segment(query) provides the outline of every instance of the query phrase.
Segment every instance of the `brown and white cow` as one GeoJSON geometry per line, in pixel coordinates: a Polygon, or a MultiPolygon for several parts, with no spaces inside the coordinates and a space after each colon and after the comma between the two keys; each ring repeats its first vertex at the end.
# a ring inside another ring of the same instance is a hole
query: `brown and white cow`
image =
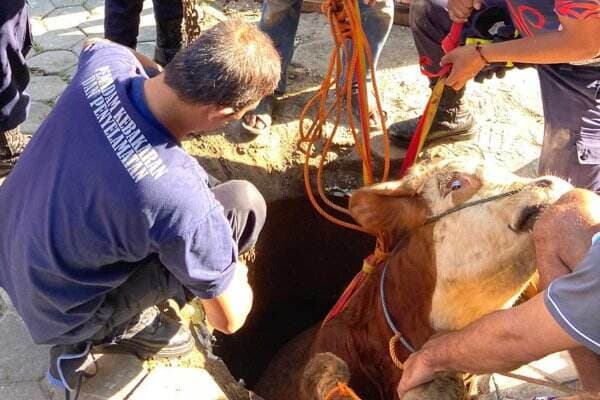
{"type": "MultiPolygon", "coordinates": [[[[497,167],[486,166],[480,159],[438,161],[414,167],[404,179],[363,188],[352,194],[349,211],[362,226],[381,233],[390,239],[392,251],[383,286],[386,302],[393,322],[415,348],[420,348],[434,332],[459,329],[491,311],[511,306],[526,286],[534,273],[534,248],[530,232],[532,224],[541,207],[553,202],[571,187],[565,182],[552,176],[533,180],[521,178],[497,167]],[[462,210],[455,209],[466,204],[471,204],[462,210]]],[[[393,333],[385,319],[380,293],[382,268],[378,268],[362,286],[339,316],[323,325],[306,331],[283,348],[272,362],[255,390],[267,400],[323,400],[337,381],[346,381],[364,400],[393,399],[402,372],[392,363],[387,345],[393,333]]],[[[457,376],[445,376],[413,393],[413,398],[428,399],[459,399],[465,396],[462,379],[457,376]]],[[[403,346],[397,346],[397,356],[401,361],[410,354],[403,346]]]]}

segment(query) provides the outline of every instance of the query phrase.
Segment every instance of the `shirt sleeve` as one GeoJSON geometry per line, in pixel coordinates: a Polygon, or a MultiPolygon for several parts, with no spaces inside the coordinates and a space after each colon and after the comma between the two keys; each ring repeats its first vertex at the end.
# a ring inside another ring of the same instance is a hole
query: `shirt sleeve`
{"type": "Polygon", "coordinates": [[[594,352],[600,355],[600,242],[596,241],[592,246],[584,259],[571,274],[565,275],[551,283],[546,292],[545,304],[548,310],[560,326],[570,335],[579,342],[594,352]]]}
{"type": "Polygon", "coordinates": [[[229,285],[232,280],[237,260],[237,247],[233,239],[230,226],[224,216],[222,208],[218,207],[213,209],[193,231],[175,237],[160,245],[159,252],[159,258],[165,266],[179,281],[195,295],[203,299],[214,298],[223,292],[229,285]]]}
{"type": "Polygon", "coordinates": [[[555,0],[555,11],[560,16],[577,19],[596,18],[600,18],[600,0],[555,0]]]}

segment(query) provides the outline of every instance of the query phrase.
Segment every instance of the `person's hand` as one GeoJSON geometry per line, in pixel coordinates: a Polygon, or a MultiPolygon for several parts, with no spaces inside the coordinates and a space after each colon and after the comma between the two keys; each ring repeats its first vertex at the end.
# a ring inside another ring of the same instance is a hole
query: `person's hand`
{"type": "Polygon", "coordinates": [[[452,64],[452,68],[446,80],[446,85],[451,87],[456,90],[461,89],[466,83],[468,81],[476,76],[486,65],[482,58],[475,48],[475,46],[460,46],[444,56],[441,60],[441,65],[452,64]]]}
{"type": "Polygon", "coordinates": [[[462,23],[466,22],[468,18],[474,10],[480,10],[482,5],[482,0],[448,0],[448,11],[450,19],[454,22],[458,23],[462,23]]]}
{"type": "Polygon", "coordinates": [[[540,275],[542,287],[546,287],[551,281],[560,276],[571,272],[584,257],[589,249],[593,235],[600,230],[600,197],[594,193],[586,190],[576,189],[565,194],[555,203],[543,211],[533,228],[533,236],[536,252],[536,260],[540,275]]]}
{"type": "Polygon", "coordinates": [[[362,0],[363,4],[364,4],[369,7],[371,7],[375,5],[379,0],[362,0]]]}

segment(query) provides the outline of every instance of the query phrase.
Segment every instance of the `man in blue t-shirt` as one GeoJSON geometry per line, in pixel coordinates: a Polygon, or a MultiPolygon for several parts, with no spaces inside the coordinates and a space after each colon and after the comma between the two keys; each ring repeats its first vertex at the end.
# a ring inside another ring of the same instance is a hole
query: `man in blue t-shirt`
{"type": "Polygon", "coordinates": [[[157,64],[123,46],[104,40],[89,40],[82,51],[77,72],[49,116],[40,127],[0,191],[0,286],[6,290],[36,343],[52,344],[49,380],[74,391],[79,376],[76,372],[92,345],[101,345],[113,350],[128,350],[140,355],[181,355],[191,350],[192,338],[188,329],[158,313],[155,305],[171,297],[183,302],[193,296],[201,299],[210,325],[227,334],[241,328],[252,304],[252,291],[247,282],[247,269],[237,256],[253,246],[264,223],[267,208],[258,190],[247,181],[232,181],[216,185],[199,164],[181,148],[180,141],[192,132],[208,132],[240,117],[276,88],[280,72],[279,56],[267,36],[251,25],[231,20],[208,30],[195,42],[179,52],[164,71],[149,79],[144,70],[162,70],[157,64]]]}

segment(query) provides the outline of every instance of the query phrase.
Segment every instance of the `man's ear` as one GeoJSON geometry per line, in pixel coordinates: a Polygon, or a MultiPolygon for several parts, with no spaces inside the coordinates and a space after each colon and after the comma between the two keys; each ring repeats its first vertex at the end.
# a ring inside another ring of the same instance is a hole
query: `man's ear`
{"type": "Polygon", "coordinates": [[[209,111],[208,115],[208,119],[212,121],[227,121],[236,115],[236,110],[231,107],[222,106],[218,105],[211,105],[209,111]]]}
{"type": "Polygon", "coordinates": [[[359,224],[370,231],[380,234],[384,233],[391,238],[396,236],[402,232],[423,224],[430,213],[424,201],[419,194],[421,187],[414,180],[405,180],[382,183],[363,188],[353,193],[350,199],[349,208],[350,213],[359,224]]]}

